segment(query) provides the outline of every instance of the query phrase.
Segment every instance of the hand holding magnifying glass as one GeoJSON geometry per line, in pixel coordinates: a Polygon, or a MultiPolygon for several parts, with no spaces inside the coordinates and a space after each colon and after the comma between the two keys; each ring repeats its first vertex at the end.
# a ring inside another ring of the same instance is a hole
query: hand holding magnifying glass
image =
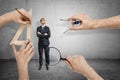
{"type": "Polygon", "coordinates": [[[50,47],[45,50],[49,49],[50,53],[49,51],[50,60],[50,64],[48,65],[53,66],[54,66],[58,64],[59,63],[61,62],[59,61],[65,61],[68,66],[74,71],[78,73],[80,73],[86,77],[87,77],[88,80],[103,80],[102,77],[99,76],[94,70],[87,62],[84,57],[79,55],[71,56],[65,57],[67,58],[62,57],[60,50],[55,47],[50,47]]]}
{"type": "Polygon", "coordinates": [[[75,72],[82,74],[84,76],[87,78],[87,80],[105,80],[100,75],[96,73],[96,71],[87,63],[86,59],[82,56],[81,55],[67,56],[66,59],[69,61],[69,63],[67,61],[65,61],[66,63],[75,72]],[[70,64],[69,64],[70,63],[70,64]],[[71,66],[72,65],[72,66],[71,66]]]}
{"type": "Polygon", "coordinates": [[[55,47],[48,47],[46,50],[47,52],[49,48],[50,63],[50,64],[47,65],[53,66],[57,65],[60,61],[67,61],[69,64],[70,65],[72,66],[68,59],[62,57],[61,52],[60,50],[55,47]]]}

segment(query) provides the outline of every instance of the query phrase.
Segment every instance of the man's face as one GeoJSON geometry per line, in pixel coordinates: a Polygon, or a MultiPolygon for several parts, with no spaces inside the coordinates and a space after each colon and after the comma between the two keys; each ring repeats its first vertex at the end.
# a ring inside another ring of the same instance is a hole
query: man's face
{"type": "Polygon", "coordinates": [[[42,21],[40,22],[43,26],[45,23],[45,19],[42,19],[42,21]]]}

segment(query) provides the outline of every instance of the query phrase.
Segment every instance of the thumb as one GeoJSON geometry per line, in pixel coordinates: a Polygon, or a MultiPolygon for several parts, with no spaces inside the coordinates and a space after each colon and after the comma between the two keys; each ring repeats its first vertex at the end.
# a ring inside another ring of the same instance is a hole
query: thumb
{"type": "Polygon", "coordinates": [[[72,30],[83,30],[84,29],[83,25],[79,25],[81,26],[73,26],[69,29],[72,30]]]}
{"type": "Polygon", "coordinates": [[[28,21],[22,21],[21,18],[18,22],[18,23],[23,24],[24,24],[24,25],[28,23],[28,21]]]}
{"type": "Polygon", "coordinates": [[[66,65],[67,64],[70,69],[72,69],[72,67],[67,60],[66,62],[65,60],[66,65]]]}
{"type": "Polygon", "coordinates": [[[29,14],[32,15],[32,8],[29,10],[29,14]]]}
{"type": "Polygon", "coordinates": [[[13,43],[12,47],[14,52],[15,55],[17,51],[15,45],[13,43]]]}
{"type": "Polygon", "coordinates": [[[78,28],[76,27],[71,27],[70,30],[78,30],[78,28]]]}

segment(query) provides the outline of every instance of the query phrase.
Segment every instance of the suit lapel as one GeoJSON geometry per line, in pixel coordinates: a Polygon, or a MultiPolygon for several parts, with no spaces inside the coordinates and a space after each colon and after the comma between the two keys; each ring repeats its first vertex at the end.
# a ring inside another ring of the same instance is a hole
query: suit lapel
{"type": "Polygon", "coordinates": [[[40,26],[40,30],[43,34],[45,31],[46,27],[46,25],[43,29],[42,26],[40,26]]]}

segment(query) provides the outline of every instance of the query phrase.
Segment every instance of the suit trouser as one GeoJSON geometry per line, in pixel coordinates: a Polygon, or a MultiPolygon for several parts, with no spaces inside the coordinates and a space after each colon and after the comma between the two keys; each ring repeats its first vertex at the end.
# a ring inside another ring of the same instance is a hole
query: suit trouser
{"type": "Polygon", "coordinates": [[[45,54],[45,60],[47,65],[49,65],[50,61],[49,54],[49,45],[40,45],[38,44],[39,57],[39,63],[42,67],[43,61],[43,50],[45,54]]]}

